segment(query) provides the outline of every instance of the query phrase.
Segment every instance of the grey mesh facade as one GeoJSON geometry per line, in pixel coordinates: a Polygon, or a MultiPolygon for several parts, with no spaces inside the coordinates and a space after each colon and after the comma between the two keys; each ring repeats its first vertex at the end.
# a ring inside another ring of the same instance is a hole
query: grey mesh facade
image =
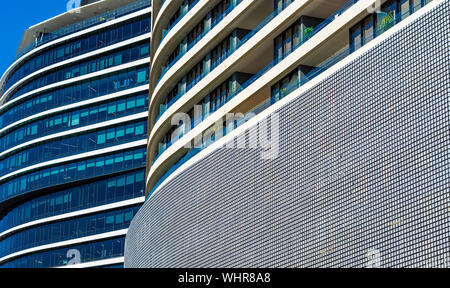
{"type": "Polygon", "coordinates": [[[446,1],[304,93],[277,111],[280,121],[279,133],[280,151],[275,160],[263,160],[258,149],[218,149],[188,168],[159,190],[146,202],[132,222],[126,238],[125,267],[404,267],[449,267],[449,260],[449,124],[450,58],[448,49],[450,30],[450,3],[446,1]]]}

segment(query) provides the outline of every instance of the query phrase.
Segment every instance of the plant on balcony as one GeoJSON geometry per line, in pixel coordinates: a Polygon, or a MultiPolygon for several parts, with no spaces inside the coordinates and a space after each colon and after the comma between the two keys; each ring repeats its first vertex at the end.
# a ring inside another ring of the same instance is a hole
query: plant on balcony
{"type": "Polygon", "coordinates": [[[394,15],[393,11],[388,12],[390,13],[385,14],[384,18],[380,21],[379,28],[380,31],[383,32],[387,30],[393,26],[394,22],[394,15]]]}
{"type": "Polygon", "coordinates": [[[308,38],[312,36],[314,33],[314,27],[308,27],[304,29],[304,38],[308,38]]]}

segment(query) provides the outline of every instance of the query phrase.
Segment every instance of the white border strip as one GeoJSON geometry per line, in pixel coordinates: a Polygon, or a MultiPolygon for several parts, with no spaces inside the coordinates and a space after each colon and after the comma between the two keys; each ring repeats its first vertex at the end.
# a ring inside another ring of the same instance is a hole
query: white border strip
{"type": "Polygon", "coordinates": [[[112,210],[120,208],[144,203],[145,201],[145,197],[140,197],[132,199],[99,206],[77,211],[41,219],[22,224],[0,233],[0,239],[8,238],[6,236],[17,232],[21,230],[27,229],[31,227],[52,222],[54,222],[70,218],[73,218],[95,213],[112,210]]]}
{"type": "MultiPolygon", "coordinates": [[[[149,199],[158,192],[174,178],[194,164],[213,152],[235,137],[236,137],[261,121],[277,110],[288,104],[324,80],[364,54],[414,21],[447,0],[434,0],[410,16],[387,31],[345,58],[296,90],[292,92],[251,119],[246,123],[226,135],[209,146],[187,161],[166,178],[150,196],[149,199]]],[[[151,177],[151,173],[149,173],[147,179],[147,185],[151,177]]]]}
{"type": "Polygon", "coordinates": [[[0,181],[7,179],[16,175],[25,173],[31,170],[39,169],[48,166],[55,165],[82,159],[82,158],[86,158],[100,155],[127,149],[142,146],[146,146],[147,139],[142,139],[144,140],[140,140],[123,144],[92,151],[80,154],[78,154],[50,161],[44,162],[24,168],[13,172],[4,176],[0,177],[0,181]]]}
{"type": "Polygon", "coordinates": [[[19,257],[24,255],[41,251],[46,250],[58,248],[66,246],[70,246],[87,242],[95,241],[110,238],[126,235],[128,229],[119,230],[100,234],[64,241],[31,248],[14,253],[6,256],[0,259],[0,264],[13,258],[19,257]]]}
{"type": "MultiPolygon", "coordinates": [[[[0,158],[8,154],[31,145],[50,140],[56,138],[67,136],[73,134],[77,134],[92,130],[101,129],[99,128],[104,128],[118,124],[124,124],[127,122],[140,119],[147,118],[148,116],[148,112],[142,112],[127,116],[107,121],[101,122],[91,125],[69,130],[66,130],[60,133],[52,134],[39,138],[33,140],[13,147],[0,153],[0,158]]],[[[4,159],[0,159],[1,162],[4,159]]]]}

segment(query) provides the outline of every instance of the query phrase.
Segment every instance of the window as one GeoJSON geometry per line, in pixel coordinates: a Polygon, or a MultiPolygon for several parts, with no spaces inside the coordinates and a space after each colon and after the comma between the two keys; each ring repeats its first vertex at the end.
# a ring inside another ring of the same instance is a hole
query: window
{"type": "Polygon", "coordinates": [[[144,69],[142,69],[137,72],[137,83],[141,83],[146,81],[146,70],[144,69]]]}
{"type": "Polygon", "coordinates": [[[97,137],[97,144],[104,144],[105,142],[105,134],[99,134],[97,137]]]}
{"type": "Polygon", "coordinates": [[[373,15],[370,15],[364,20],[363,25],[364,36],[363,40],[364,44],[365,44],[371,41],[374,37],[375,29],[374,30],[375,24],[375,20],[373,15]]]}
{"type": "Polygon", "coordinates": [[[361,29],[361,25],[359,24],[355,25],[350,31],[350,43],[351,51],[355,51],[361,47],[362,45],[361,29]]]}

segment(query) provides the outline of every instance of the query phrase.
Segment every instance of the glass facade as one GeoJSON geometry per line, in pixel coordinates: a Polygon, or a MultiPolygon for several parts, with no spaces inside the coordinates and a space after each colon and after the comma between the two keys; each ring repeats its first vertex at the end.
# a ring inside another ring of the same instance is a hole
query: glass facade
{"type": "Polygon", "coordinates": [[[72,188],[62,190],[34,198],[18,206],[12,210],[0,220],[0,231],[5,231],[19,225],[45,218],[77,211],[111,203],[142,197],[144,194],[145,169],[139,169],[132,172],[123,173],[116,176],[110,176],[106,179],[92,181],[87,184],[79,185],[72,188]]]}
{"type": "Polygon", "coordinates": [[[105,55],[91,59],[83,61],[79,63],[64,66],[60,68],[53,70],[49,73],[43,76],[40,76],[24,85],[21,85],[21,88],[13,92],[12,96],[9,98],[12,100],[19,96],[39,88],[58,82],[86,75],[87,74],[96,72],[116,66],[124,64],[148,57],[149,57],[149,44],[145,42],[138,44],[134,44],[130,47],[116,51],[109,52],[105,55]]]}
{"type": "MultiPolygon", "coordinates": [[[[123,235],[140,206],[145,192],[146,147],[149,100],[150,14],[144,12],[137,16],[85,33],[56,44],[48,41],[49,45],[42,50],[29,52],[26,57],[17,58],[19,62],[6,76],[6,83],[0,95],[4,100],[0,105],[0,268],[43,268],[86,263],[105,259],[124,257],[124,239],[123,235]],[[131,41],[124,46],[121,42],[140,36],[139,41],[131,41]],[[125,64],[120,70],[112,72],[110,68],[118,67],[125,64]],[[76,245],[67,246],[68,240],[74,240],[76,245]],[[92,239],[87,243],[83,238],[88,236],[92,239]],[[33,253],[21,253],[34,248],[33,253]],[[117,42],[119,47],[108,49],[117,42]],[[45,72],[40,70],[52,66],[45,72]],[[91,52],[90,57],[82,57],[91,52]]],[[[114,10],[122,12],[118,16],[148,8],[150,2],[145,0],[123,1],[124,6],[114,10]]],[[[124,265],[115,260],[108,268],[120,268],[124,265]]],[[[105,21],[95,21],[92,25],[108,23],[109,19],[105,21]]]]}
{"type": "Polygon", "coordinates": [[[21,79],[43,68],[80,55],[132,38],[150,32],[150,16],[148,15],[102,29],[67,42],[48,49],[35,55],[16,68],[9,78],[5,87],[5,91],[21,79]]]}
{"type": "Polygon", "coordinates": [[[148,86],[149,72],[149,67],[147,65],[127,69],[112,73],[99,77],[93,78],[68,85],[64,88],[59,87],[42,93],[39,93],[22,102],[18,102],[14,103],[0,115],[0,126],[3,127],[26,117],[43,112],[50,109],[79,102],[101,96],[143,85],[148,86]]]}
{"type": "Polygon", "coordinates": [[[56,185],[70,183],[91,178],[91,177],[102,176],[117,172],[129,170],[145,166],[146,149],[140,148],[138,149],[128,150],[89,159],[85,160],[77,161],[40,170],[21,176],[14,175],[11,180],[4,180],[0,182],[0,203],[11,198],[40,189],[52,187],[56,185]]]}
{"type": "Polygon", "coordinates": [[[116,145],[143,139],[144,134],[147,129],[147,119],[136,122],[130,122],[126,125],[122,125],[105,129],[101,129],[91,133],[74,136],[71,134],[64,139],[50,142],[40,142],[39,145],[24,150],[20,152],[13,151],[14,154],[0,160],[0,177],[17,170],[39,163],[86,152],[89,152],[116,145]]]}
{"type": "Polygon", "coordinates": [[[68,129],[79,128],[94,123],[117,119],[118,118],[131,115],[138,113],[145,112],[148,106],[148,91],[144,94],[133,95],[118,98],[118,100],[83,106],[82,109],[77,109],[70,112],[63,111],[55,116],[53,114],[49,117],[26,124],[22,126],[18,125],[12,127],[0,137],[0,148],[2,151],[19,144],[35,139],[37,136],[42,137],[55,133],[64,131],[68,129]]]}
{"type": "Polygon", "coordinates": [[[100,213],[68,220],[43,225],[20,232],[7,237],[0,242],[0,257],[33,247],[94,235],[119,230],[126,229],[137,212],[139,208],[139,206],[100,213]]]}

